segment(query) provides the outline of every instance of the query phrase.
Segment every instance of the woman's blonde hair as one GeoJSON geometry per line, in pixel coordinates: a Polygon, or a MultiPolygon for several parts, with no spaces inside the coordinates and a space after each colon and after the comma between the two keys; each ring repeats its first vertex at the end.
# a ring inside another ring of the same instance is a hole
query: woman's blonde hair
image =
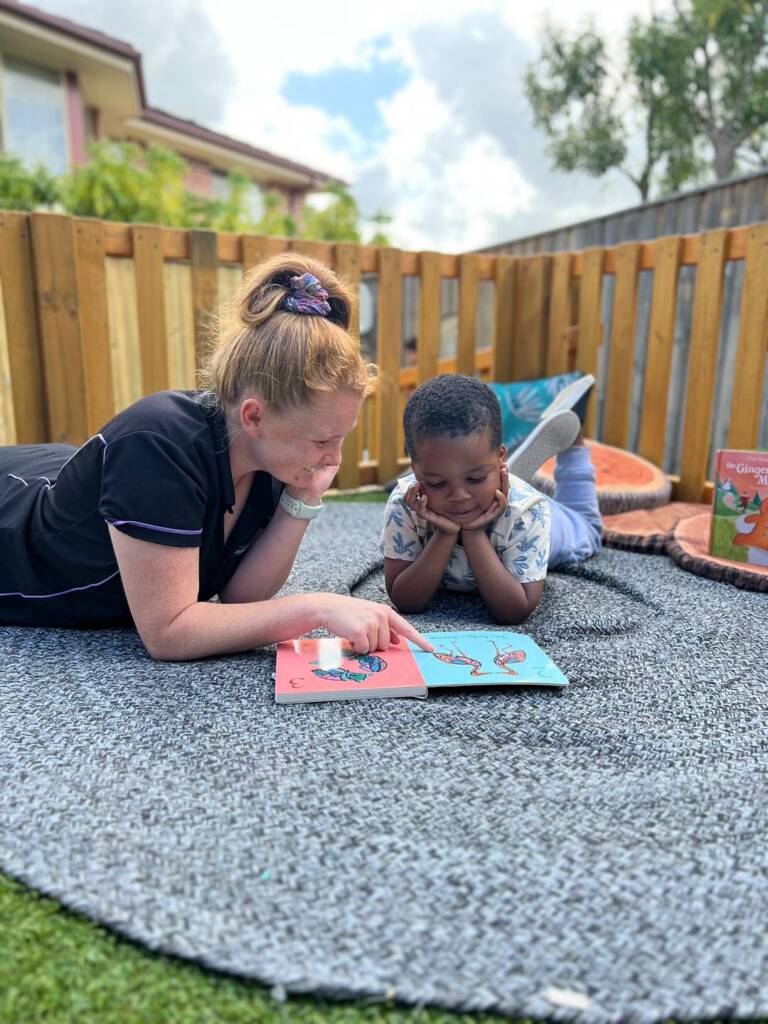
{"type": "Polygon", "coordinates": [[[375,368],[361,357],[359,344],[348,331],[354,302],[351,291],[322,263],[295,253],[284,253],[262,263],[247,274],[230,305],[220,317],[214,345],[201,375],[202,386],[214,394],[223,406],[235,407],[248,392],[256,391],[268,402],[278,407],[295,406],[307,403],[319,395],[349,388],[363,395],[370,393],[375,368]],[[291,292],[291,279],[307,273],[315,276],[328,294],[329,312],[326,316],[296,313],[281,308],[281,303],[291,292]]]}

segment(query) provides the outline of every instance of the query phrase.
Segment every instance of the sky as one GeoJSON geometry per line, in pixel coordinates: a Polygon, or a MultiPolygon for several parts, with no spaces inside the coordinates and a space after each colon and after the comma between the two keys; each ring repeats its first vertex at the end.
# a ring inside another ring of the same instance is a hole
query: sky
{"type": "Polygon", "coordinates": [[[239,0],[158,0],[117,4],[112,0],[35,0],[40,7],[130,42],[142,53],[149,103],[348,181],[366,217],[381,211],[393,218],[387,230],[394,244],[404,248],[459,252],[490,245],[637,204],[637,190],[616,170],[601,178],[552,172],[544,135],[534,127],[522,85],[525,68],[536,58],[545,19],[574,32],[592,19],[617,51],[630,16],[664,11],[672,0],[395,0],[367,6],[345,0],[261,4],[239,0]]]}

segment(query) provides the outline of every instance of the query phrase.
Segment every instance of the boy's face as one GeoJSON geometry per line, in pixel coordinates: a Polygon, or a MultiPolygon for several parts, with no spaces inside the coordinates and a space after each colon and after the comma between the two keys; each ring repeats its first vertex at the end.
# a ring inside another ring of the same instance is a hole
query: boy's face
{"type": "Polygon", "coordinates": [[[488,430],[477,433],[454,437],[426,436],[419,441],[413,462],[414,473],[432,511],[459,524],[470,523],[489,508],[500,485],[500,468],[506,457],[506,447],[492,449],[488,430]]]}

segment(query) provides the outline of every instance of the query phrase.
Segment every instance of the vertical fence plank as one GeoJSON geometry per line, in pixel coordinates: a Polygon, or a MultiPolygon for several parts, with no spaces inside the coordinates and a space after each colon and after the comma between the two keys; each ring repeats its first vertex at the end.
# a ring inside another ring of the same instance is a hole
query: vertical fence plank
{"type": "Polygon", "coordinates": [[[723,275],[727,232],[721,229],[702,234],[695,288],[687,384],[679,485],[677,496],[680,501],[702,501],[708,463],[717,354],[721,325],[723,290],[723,275]]]}
{"type": "Polygon", "coordinates": [[[214,335],[215,317],[218,310],[218,270],[217,237],[215,232],[207,230],[191,230],[190,235],[190,253],[195,344],[195,361],[196,373],[201,370],[210,349],[214,335]]]}
{"type": "Polygon", "coordinates": [[[168,389],[169,381],[162,240],[163,229],[155,226],[137,225],[132,228],[136,296],[140,344],[142,389],[144,395],[168,389]]]}
{"type": "Polygon", "coordinates": [[[572,253],[564,252],[552,256],[552,277],[550,297],[546,369],[547,375],[551,376],[567,372],[569,355],[569,329],[571,325],[571,273],[572,253]]]}
{"type": "Polygon", "coordinates": [[[748,229],[741,303],[738,341],[735,361],[731,409],[727,444],[729,448],[754,448],[758,443],[768,330],[768,225],[762,224],[748,229]]]}
{"type": "Polygon", "coordinates": [[[36,316],[29,219],[26,214],[0,211],[0,278],[2,282],[8,366],[12,398],[13,436],[8,438],[9,443],[28,444],[41,443],[48,439],[41,347],[36,316]]]}
{"type": "Polygon", "coordinates": [[[34,213],[30,216],[40,331],[41,336],[50,441],[82,444],[88,437],[87,395],[78,303],[73,222],[71,217],[57,214],[34,213]]]}
{"type": "MultiPolygon", "coordinates": [[[[579,298],[578,340],[576,359],[576,368],[582,372],[597,375],[598,353],[602,336],[601,311],[602,285],[602,272],[604,253],[603,248],[592,248],[584,252],[579,298]]],[[[596,401],[591,401],[588,407],[585,423],[585,433],[589,436],[594,436],[596,411],[596,401]]]]}
{"type": "Polygon", "coordinates": [[[473,375],[475,371],[476,326],[478,297],[478,256],[474,254],[464,254],[459,257],[459,299],[458,322],[458,339],[456,359],[456,370],[457,374],[473,375]]]}
{"type": "Polygon", "coordinates": [[[88,435],[94,435],[115,413],[110,344],[105,257],[104,224],[96,220],[77,219],[74,223],[76,274],[87,405],[88,435]]]}
{"type": "MultiPolygon", "coordinates": [[[[353,293],[355,298],[350,326],[350,331],[359,342],[359,293],[360,271],[360,247],[351,243],[338,243],[335,248],[335,264],[337,274],[353,293]]],[[[359,461],[361,452],[366,401],[360,412],[357,425],[344,440],[342,451],[342,462],[336,480],[336,486],[343,489],[353,488],[359,486],[360,480],[359,461]]]]}
{"type": "Polygon", "coordinates": [[[241,241],[243,272],[247,272],[267,259],[282,252],[289,251],[289,243],[288,239],[253,235],[242,235],[241,241]]]}
{"type": "Polygon", "coordinates": [[[515,258],[501,256],[496,259],[495,286],[494,339],[491,374],[491,380],[499,382],[506,382],[514,379],[515,302],[516,292],[515,286],[516,266],[518,262],[515,258]]]}
{"type": "Polygon", "coordinates": [[[659,466],[663,464],[670,378],[674,345],[678,280],[681,250],[681,239],[675,236],[658,239],[655,244],[655,263],[641,414],[641,429],[638,448],[640,454],[659,466]]]}
{"type": "Polygon", "coordinates": [[[441,274],[440,270],[441,258],[440,253],[430,252],[421,252],[419,257],[420,292],[419,297],[419,320],[417,346],[418,372],[418,384],[423,383],[436,375],[439,355],[441,312],[441,274]]]}
{"type": "Polygon", "coordinates": [[[546,277],[551,257],[539,255],[522,258],[518,264],[516,279],[516,302],[517,320],[515,333],[514,374],[516,379],[525,380],[540,377],[544,369],[545,351],[545,309],[547,282],[546,277]]]}
{"type": "Polygon", "coordinates": [[[330,268],[334,270],[334,248],[331,243],[301,239],[292,240],[291,246],[291,250],[299,255],[305,256],[323,263],[330,268]]]}
{"type": "Polygon", "coordinates": [[[378,451],[375,456],[378,460],[378,483],[385,483],[398,473],[398,452],[399,379],[402,324],[402,288],[401,255],[398,249],[383,247],[378,251],[379,267],[379,281],[377,319],[377,352],[376,359],[379,369],[377,392],[378,451]]]}
{"type": "Polygon", "coordinates": [[[640,249],[639,244],[630,242],[618,246],[615,251],[616,266],[613,311],[611,326],[610,360],[605,396],[605,415],[603,427],[603,439],[606,443],[623,448],[628,446],[629,425],[631,405],[633,360],[635,343],[637,300],[637,285],[640,249]]]}

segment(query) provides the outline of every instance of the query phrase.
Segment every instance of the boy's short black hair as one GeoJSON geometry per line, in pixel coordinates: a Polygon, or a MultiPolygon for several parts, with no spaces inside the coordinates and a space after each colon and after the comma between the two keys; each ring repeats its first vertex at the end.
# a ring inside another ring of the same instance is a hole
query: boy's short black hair
{"type": "Polygon", "coordinates": [[[488,431],[491,449],[500,448],[502,441],[501,413],[498,399],[490,387],[473,377],[451,374],[442,374],[427,381],[410,396],[404,410],[404,428],[406,449],[411,459],[416,459],[416,447],[421,439],[428,436],[455,437],[488,431]]]}

